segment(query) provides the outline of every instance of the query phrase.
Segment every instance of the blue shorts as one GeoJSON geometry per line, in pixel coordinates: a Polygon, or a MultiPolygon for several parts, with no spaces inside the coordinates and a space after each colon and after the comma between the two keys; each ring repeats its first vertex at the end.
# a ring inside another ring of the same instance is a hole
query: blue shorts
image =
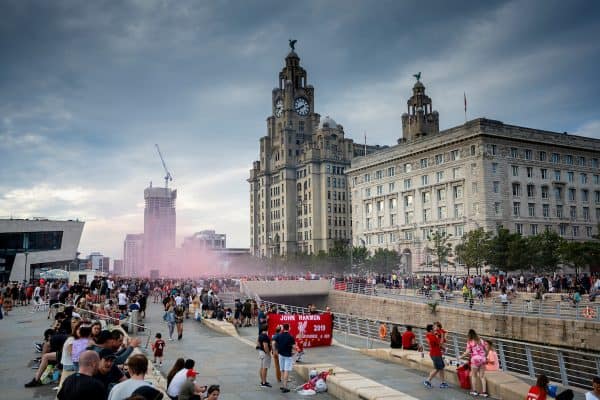
{"type": "Polygon", "coordinates": [[[437,370],[443,370],[445,367],[445,365],[442,357],[440,356],[430,356],[433,362],[434,368],[437,370]]]}

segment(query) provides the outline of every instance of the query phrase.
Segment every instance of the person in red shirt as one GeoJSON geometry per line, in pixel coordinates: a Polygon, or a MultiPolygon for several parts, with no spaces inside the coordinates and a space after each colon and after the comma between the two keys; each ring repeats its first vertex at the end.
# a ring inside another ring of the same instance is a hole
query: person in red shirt
{"type": "Polygon", "coordinates": [[[547,396],[549,380],[548,377],[543,374],[540,374],[537,379],[536,385],[531,387],[529,391],[525,400],[546,400],[547,396]]]}
{"type": "Polygon", "coordinates": [[[427,332],[426,339],[429,345],[429,354],[433,362],[434,368],[429,375],[428,379],[422,383],[428,388],[432,388],[432,384],[431,382],[434,377],[439,374],[441,381],[440,388],[448,388],[449,386],[445,381],[444,371],[445,365],[443,360],[440,339],[434,332],[434,326],[430,323],[426,328],[427,332]]]}
{"type": "Polygon", "coordinates": [[[162,337],[161,333],[156,333],[155,339],[156,338],[155,342],[152,344],[152,348],[154,356],[154,363],[156,363],[158,358],[159,362],[159,365],[162,366],[162,363],[164,355],[164,349],[166,344],[163,339],[162,341],[162,337]]]}
{"type": "Polygon", "coordinates": [[[442,326],[441,322],[438,321],[434,323],[434,334],[439,338],[441,347],[442,347],[442,352],[445,353],[446,349],[447,335],[447,331],[444,330],[442,326]]]}
{"type": "Polygon", "coordinates": [[[414,333],[412,331],[412,326],[408,325],[407,324],[405,332],[402,335],[402,348],[406,350],[417,350],[422,351],[420,347],[416,341],[416,337],[414,333]]]}

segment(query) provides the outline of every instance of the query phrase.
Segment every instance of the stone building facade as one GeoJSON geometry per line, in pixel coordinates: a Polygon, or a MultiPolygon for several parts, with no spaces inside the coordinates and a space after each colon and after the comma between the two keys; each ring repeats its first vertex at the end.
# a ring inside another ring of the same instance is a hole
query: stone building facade
{"type": "Polygon", "coordinates": [[[345,137],[344,127],[328,117],[322,118],[315,111],[315,88],[308,83],[306,71],[301,67],[299,57],[293,49],[285,59],[285,65],[279,74],[278,85],[272,92],[272,114],[267,119],[267,135],[261,138],[259,160],[255,161],[248,180],[250,187],[250,247],[252,255],[261,257],[284,256],[297,253],[311,254],[330,249],[336,240],[349,241],[351,236],[350,199],[345,171],[353,157],[378,150],[377,146],[359,145],[345,137]]]}
{"type": "MultiPolygon", "coordinates": [[[[549,229],[570,240],[585,240],[597,233],[597,225],[600,221],[600,140],[591,138],[509,125],[494,120],[476,119],[440,132],[437,112],[432,110],[431,103],[421,82],[417,82],[408,103],[408,113],[402,116],[403,135],[397,145],[368,156],[354,159],[347,171],[352,198],[352,240],[355,246],[365,245],[371,251],[381,247],[396,250],[401,254],[401,268],[407,271],[432,271],[428,237],[434,231],[447,232],[453,245],[458,243],[465,232],[481,227],[492,232],[501,226],[524,235],[532,235],[549,229]]],[[[460,272],[460,266],[456,270],[450,266],[448,272],[460,272]]]]}

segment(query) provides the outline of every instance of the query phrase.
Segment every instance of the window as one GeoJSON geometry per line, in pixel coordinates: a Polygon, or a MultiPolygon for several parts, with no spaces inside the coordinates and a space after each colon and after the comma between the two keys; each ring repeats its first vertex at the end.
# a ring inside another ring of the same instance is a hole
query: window
{"type": "Polygon", "coordinates": [[[395,232],[391,232],[389,235],[389,239],[391,243],[396,242],[396,234],[395,232]]]}
{"type": "Polygon", "coordinates": [[[464,234],[464,225],[455,225],[455,237],[462,237],[464,234]]]}
{"type": "Polygon", "coordinates": [[[476,215],[479,214],[479,203],[473,203],[472,206],[472,215],[476,215]]]}
{"type": "Polygon", "coordinates": [[[379,216],[377,220],[377,227],[380,228],[383,226],[383,217],[381,216],[379,216]]]}
{"type": "Polygon", "coordinates": [[[443,154],[439,154],[435,155],[435,164],[438,165],[443,163],[443,154]]]}
{"type": "Polygon", "coordinates": [[[583,173],[581,173],[580,176],[580,183],[583,184],[587,184],[587,174],[583,173]]]}
{"type": "Polygon", "coordinates": [[[471,166],[471,176],[476,176],[477,174],[477,165],[476,163],[472,163],[471,166]]]}
{"type": "Polygon", "coordinates": [[[450,154],[451,160],[455,161],[456,160],[460,160],[460,151],[458,150],[452,150],[450,154]]]}
{"type": "Polygon", "coordinates": [[[408,230],[404,232],[404,236],[405,240],[413,240],[413,232],[410,230],[408,230]]]}
{"type": "Polygon", "coordinates": [[[523,232],[523,225],[519,223],[516,223],[515,225],[515,229],[516,233],[521,234],[522,236],[523,232]]]}
{"type": "Polygon", "coordinates": [[[591,163],[593,168],[598,168],[599,166],[599,162],[597,158],[592,158],[591,163]]]}
{"type": "Polygon", "coordinates": [[[564,224],[560,224],[559,227],[559,235],[561,236],[565,236],[566,234],[566,225],[564,224]]]}
{"type": "Polygon", "coordinates": [[[405,191],[406,189],[410,189],[411,187],[411,179],[404,179],[404,187],[405,191]]]}
{"type": "Polygon", "coordinates": [[[421,185],[423,186],[428,185],[428,175],[425,175],[421,176],[421,185]]]}
{"type": "Polygon", "coordinates": [[[463,204],[455,204],[454,207],[454,218],[462,218],[464,214],[463,209],[463,204]]]}
{"type": "Polygon", "coordinates": [[[406,163],[403,165],[403,169],[404,173],[407,173],[411,172],[412,168],[411,164],[410,163],[406,163]]]}
{"type": "Polygon", "coordinates": [[[581,166],[585,166],[585,157],[581,156],[579,156],[578,159],[578,165],[581,166]]]}
{"type": "Polygon", "coordinates": [[[383,193],[383,185],[379,185],[376,187],[377,193],[377,195],[382,195],[383,193]]]}
{"type": "Polygon", "coordinates": [[[431,217],[430,209],[423,209],[423,222],[427,222],[430,221],[431,217]]]}
{"type": "Polygon", "coordinates": [[[573,237],[578,237],[579,235],[579,227],[577,226],[573,226],[572,229],[573,237]]]}
{"type": "Polygon", "coordinates": [[[600,175],[595,174],[594,176],[593,174],[593,181],[594,185],[599,185],[600,183],[600,175]]]}
{"type": "Polygon", "coordinates": [[[377,170],[375,174],[375,178],[378,179],[382,179],[383,177],[383,170],[377,170]]]}
{"type": "Polygon", "coordinates": [[[531,217],[535,217],[535,203],[528,203],[528,216],[531,217]]]}
{"type": "Polygon", "coordinates": [[[442,220],[447,218],[446,207],[444,206],[440,206],[442,207],[438,207],[438,219],[442,220]]]}
{"type": "Polygon", "coordinates": [[[392,182],[387,186],[389,186],[388,189],[389,193],[393,193],[395,189],[395,184],[396,183],[392,182]]]}
{"type": "Polygon", "coordinates": [[[571,155],[565,155],[565,163],[569,165],[573,165],[573,156],[571,155]]]}
{"type": "Polygon", "coordinates": [[[453,189],[453,193],[454,199],[461,199],[463,196],[463,187],[461,186],[454,186],[453,189]]]}
{"type": "Polygon", "coordinates": [[[574,182],[574,173],[570,171],[568,172],[567,173],[567,178],[568,182],[574,182]]]}
{"type": "Polygon", "coordinates": [[[588,221],[590,220],[590,216],[589,209],[588,207],[583,207],[582,212],[582,216],[584,220],[588,221]]]}
{"type": "Polygon", "coordinates": [[[404,196],[404,203],[405,207],[409,208],[413,206],[413,195],[406,195],[408,196],[404,196]]]}
{"type": "Polygon", "coordinates": [[[541,195],[542,199],[548,199],[548,187],[546,186],[542,186],[541,189],[541,195]]]}
{"type": "Polygon", "coordinates": [[[570,218],[573,220],[577,218],[577,208],[575,206],[571,206],[570,209],[570,218]]]}
{"type": "Polygon", "coordinates": [[[425,204],[429,204],[430,202],[430,192],[428,191],[422,193],[422,203],[425,204]]]}
{"type": "Polygon", "coordinates": [[[517,158],[518,156],[518,149],[513,147],[513,148],[510,149],[510,156],[513,158],[517,158]]]}
{"type": "Polygon", "coordinates": [[[422,168],[426,168],[428,165],[428,159],[426,158],[424,158],[420,160],[420,167],[422,168]]]}
{"type": "Polygon", "coordinates": [[[492,144],[493,145],[489,145],[489,150],[492,155],[496,155],[497,153],[497,146],[492,144]]]}
{"type": "Polygon", "coordinates": [[[384,242],[384,234],[378,234],[378,244],[383,244],[384,242]]]}
{"type": "Polygon", "coordinates": [[[473,194],[479,193],[478,192],[478,184],[476,182],[472,182],[472,190],[471,190],[473,194]]]}
{"type": "Polygon", "coordinates": [[[544,204],[542,205],[543,211],[543,217],[550,217],[549,204],[544,204]]]}
{"type": "Polygon", "coordinates": [[[471,156],[475,156],[476,152],[476,147],[475,145],[471,145],[470,148],[470,154],[471,156]]]}
{"type": "Polygon", "coordinates": [[[528,185],[527,186],[527,194],[529,198],[535,197],[535,186],[531,184],[530,184],[528,185]]]}
{"type": "Polygon", "coordinates": [[[513,183],[512,186],[512,190],[513,196],[518,197],[522,196],[521,195],[521,187],[519,183],[513,183]]]}
{"type": "Polygon", "coordinates": [[[513,216],[517,216],[516,217],[520,216],[520,202],[514,202],[513,205],[513,216]]]}
{"type": "Polygon", "coordinates": [[[546,152],[544,151],[540,151],[539,154],[539,160],[542,161],[546,161],[547,155],[546,157],[546,152]]]}
{"type": "Polygon", "coordinates": [[[459,167],[455,168],[453,168],[453,177],[454,179],[458,179],[462,177],[461,168],[459,167]]]}
{"type": "Polygon", "coordinates": [[[528,160],[532,160],[532,150],[528,149],[526,149],[525,152],[525,159],[528,160]]]}
{"type": "Polygon", "coordinates": [[[410,212],[405,212],[405,225],[412,224],[414,219],[414,215],[413,211],[408,211],[410,212]]]}
{"type": "Polygon", "coordinates": [[[560,154],[558,153],[552,153],[552,155],[551,162],[555,164],[559,163],[560,161],[560,154]]]}
{"type": "Polygon", "coordinates": [[[537,235],[538,233],[538,225],[536,224],[531,224],[530,227],[530,231],[531,235],[537,235]]]}
{"type": "Polygon", "coordinates": [[[372,220],[371,218],[367,218],[366,221],[366,225],[368,230],[372,230],[373,228],[372,224],[372,220]]]}
{"type": "Polygon", "coordinates": [[[527,167],[526,170],[527,176],[528,178],[532,178],[533,176],[533,168],[531,167],[527,167]]]}
{"type": "Polygon", "coordinates": [[[497,216],[501,214],[501,203],[499,202],[495,202],[494,205],[494,211],[497,216]]]}
{"type": "Polygon", "coordinates": [[[370,182],[371,178],[370,180],[370,174],[365,174],[364,177],[364,182],[370,182]]]}
{"type": "Polygon", "coordinates": [[[561,172],[560,170],[556,170],[554,171],[555,181],[561,181],[561,172]]]}
{"type": "Polygon", "coordinates": [[[571,201],[576,201],[576,190],[573,188],[569,188],[568,191],[568,200],[571,201]]]}
{"type": "Polygon", "coordinates": [[[436,173],[436,182],[439,183],[443,181],[444,177],[444,171],[439,171],[437,172],[436,173]]]}
{"type": "Polygon", "coordinates": [[[591,226],[587,226],[586,229],[586,236],[588,237],[592,237],[593,231],[592,233],[592,228],[591,226]]]}
{"type": "Polygon", "coordinates": [[[366,212],[367,214],[371,214],[372,212],[372,203],[367,203],[366,206],[366,212]]]}
{"type": "Polygon", "coordinates": [[[594,191],[594,200],[596,204],[599,204],[600,202],[600,191],[594,191]]]}
{"type": "Polygon", "coordinates": [[[512,170],[512,176],[517,177],[519,176],[519,168],[520,167],[512,165],[514,166],[511,166],[512,170]]]}
{"type": "Polygon", "coordinates": [[[381,199],[380,201],[377,201],[377,211],[379,212],[383,212],[384,210],[384,203],[381,199]]]}
{"type": "Polygon", "coordinates": [[[396,225],[396,214],[390,214],[390,226],[392,226],[396,225]]]}
{"type": "Polygon", "coordinates": [[[584,202],[588,202],[589,200],[589,191],[587,189],[583,189],[582,191],[581,189],[581,193],[582,201],[584,202]]]}
{"type": "Polygon", "coordinates": [[[492,163],[492,173],[495,174],[497,173],[498,167],[498,163],[492,163]]]}
{"type": "Polygon", "coordinates": [[[563,218],[563,206],[561,205],[557,205],[556,212],[556,217],[559,218],[563,218]]]}
{"type": "Polygon", "coordinates": [[[495,193],[499,193],[499,189],[500,183],[499,181],[494,181],[493,184],[493,192],[495,193]]]}
{"type": "MultiPolygon", "coordinates": [[[[438,202],[443,201],[445,201],[446,197],[446,189],[438,189],[437,192],[437,198],[438,202]]],[[[600,192],[598,192],[599,194],[600,196],[600,192]]]]}
{"type": "Polygon", "coordinates": [[[395,176],[395,167],[388,167],[388,176],[393,177],[391,176],[395,176]]]}
{"type": "Polygon", "coordinates": [[[367,198],[371,196],[371,189],[369,188],[365,188],[365,197],[367,198]]]}
{"type": "Polygon", "coordinates": [[[548,179],[547,169],[543,168],[540,170],[541,174],[541,178],[544,179],[548,179]]]}

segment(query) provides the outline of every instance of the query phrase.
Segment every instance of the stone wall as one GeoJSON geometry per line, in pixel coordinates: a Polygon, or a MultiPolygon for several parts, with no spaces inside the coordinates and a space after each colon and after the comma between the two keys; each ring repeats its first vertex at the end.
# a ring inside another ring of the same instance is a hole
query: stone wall
{"type": "Polygon", "coordinates": [[[330,281],[325,279],[319,280],[289,280],[267,281],[240,281],[240,292],[248,294],[257,294],[261,297],[304,296],[327,296],[330,288],[330,281]]]}
{"type": "Polygon", "coordinates": [[[436,315],[431,314],[428,304],[416,303],[394,299],[374,297],[332,290],[329,295],[328,304],[334,312],[350,314],[366,318],[386,320],[419,327],[423,327],[436,320],[441,322],[446,330],[453,332],[462,332],[467,333],[468,329],[473,328],[481,335],[558,346],[562,346],[580,349],[596,350],[600,348],[600,324],[594,322],[545,318],[526,317],[478,312],[446,307],[438,305],[436,315]]]}

